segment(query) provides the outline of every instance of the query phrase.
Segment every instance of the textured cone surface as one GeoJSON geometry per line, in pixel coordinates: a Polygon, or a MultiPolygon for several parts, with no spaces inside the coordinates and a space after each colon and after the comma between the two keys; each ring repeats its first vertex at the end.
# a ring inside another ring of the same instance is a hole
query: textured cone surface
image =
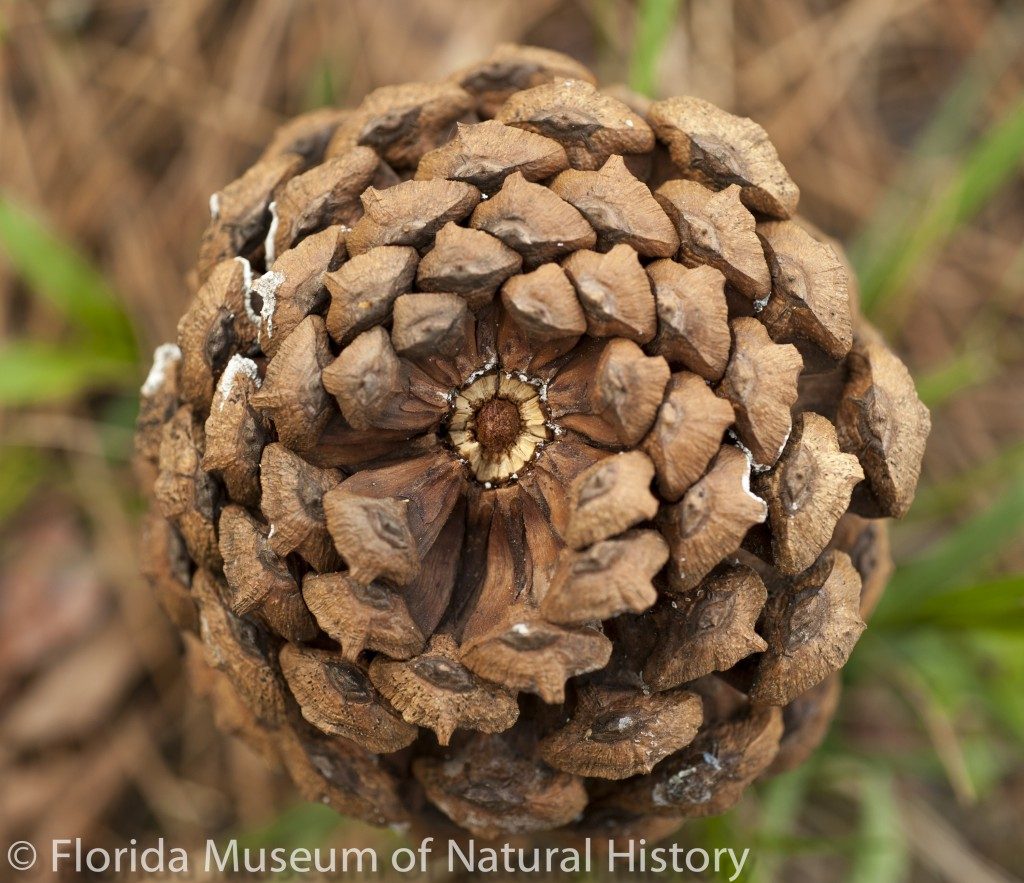
{"type": "Polygon", "coordinates": [[[254,167],[215,196],[195,278],[202,282],[172,344],[161,346],[143,390],[137,454],[152,477],[148,574],[179,627],[191,633],[192,671],[215,683],[224,725],[287,770],[304,795],[374,823],[450,823],[485,837],[545,831],[663,832],[668,821],[726,811],[756,778],[800,763],[822,739],[836,702],[837,679],[888,576],[885,517],[903,515],[912,498],[930,422],[905,368],[858,315],[842,258],[794,215],[798,192],[761,127],[694,98],[630,106],[594,87],[592,75],[568,57],[527,47],[505,46],[443,83],[380,88],[349,114],[318,112],[286,125],[254,167]]]}

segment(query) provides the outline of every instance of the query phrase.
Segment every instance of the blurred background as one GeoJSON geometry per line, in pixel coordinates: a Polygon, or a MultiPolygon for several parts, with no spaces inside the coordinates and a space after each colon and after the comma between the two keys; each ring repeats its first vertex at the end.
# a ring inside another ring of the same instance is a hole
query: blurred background
{"type": "Polygon", "coordinates": [[[847,690],[827,744],[807,767],[760,786],[729,816],[688,826],[679,836],[688,845],[750,847],[757,861],[744,880],[991,883],[1024,879],[1024,326],[1024,5],[1014,0],[490,0],[486,3],[446,0],[0,0],[0,842],[79,835],[89,844],[123,844],[130,837],[182,845],[238,834],[254,845],[396,844],[399,835],[345,823],[320,807],[297,804],[292,790],[243,748],[216,735],[209,712],[183,687],[178,641],[140,580],[134,532],[141,508],[129,465],[137,391],[155,344],[171,338],[190,293],[185,280],[208,216],[208,196],[239,174],[288,115],[323,104],[351,105],[377,85],[439,77],[510,39],[560,49],[587,63],[605,84],[622,82],[653,96],[696,94],[763,123],[803,193],[802,214],[845,243],[859,275],[864,311],[883,328],[914,374],[935,421],[917,503],[893,536],[898,572],[845,673],[847,690]]]}

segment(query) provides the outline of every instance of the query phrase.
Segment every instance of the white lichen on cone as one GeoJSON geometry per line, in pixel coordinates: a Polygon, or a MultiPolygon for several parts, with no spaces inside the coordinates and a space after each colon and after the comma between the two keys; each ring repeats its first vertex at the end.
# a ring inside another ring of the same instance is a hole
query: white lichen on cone
{"type": "Polygon", "coordinates": [[[158,346],[154,352],[152,364],[140,391],[143,396],[151,396],[158,392],[168,378],[168,374],[180,361],[182,356],[180,348],[176,344],[165,343],[158,346]]]}

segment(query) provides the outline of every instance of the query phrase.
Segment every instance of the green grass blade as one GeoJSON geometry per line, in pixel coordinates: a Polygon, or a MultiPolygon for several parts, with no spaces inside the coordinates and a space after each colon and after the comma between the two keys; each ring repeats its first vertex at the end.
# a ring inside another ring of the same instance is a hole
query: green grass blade
{"type": "Polygon", "coordinates": [[[9,407],[66,401],[86,392],[98,389],[125,388],[135,380],[135,363],[130,359],[98,354],[78,348],[28,341],[18,341],[0,346],[0,407],[9,407]]]}
{"type": "Polygon", "coordinates": [[[857,847],[854,853],[854,862],[847,879],[848,883],[897,883],[907,878],[909,869],[909,853],[900,823],[900,814],[891,776],[880,770],[869,769],[865,771],[860,781],[861,813],[857,847]]]}
{"type": "Polygon", "coordinates": [[[1024,150],[1024,99],[1020,99],[1014,107],[988,129],[973,147],[959,168],[953,171],[921,212],[910,218],[873,253],[871,260],[858,266],[864,312],[877,319],[882,311],[895,312],[901,308],[913,276],[927,259],[948,237],[977,213],[1021,167],[1024,150]]]}
{"type": "Polygon", "coordinates": [[[1024,442],[1007,447],[989,459],[941,482],[921,486],[908,518],[913,521],[928,520],[945,516],[967,505],[976,495],[988,493],[997,486],[1024,479],[1024,442]]]}
{"type": "Polygon", "coordinates": [[[336,811],[322,804],[312,803],[301,803],[286,808],[264,826],[239,832],[237,836],[240,847],[255,848],[303,848],[312,849],[323,845],[331,835],[343,828],[346,822],[336,811]]]}
{"type": "Polygon", "coordinates": [[[1022,700],[1020,684],[1024,684],[1024,630],[1014,633],[995,631],[975,635],[971,648],[976,658],[975,663],[978,669],[984,672],[985,696],[989,712],[994,719],[999,721],[1012,735],[1016,746],[1024,744],[1024,704],[1022,700]]]}
{"type": "Polygon", "coordinates": [[[12,447],[5,446],[0,451],[0,526],[29,498],[33,491],[43,480],[47,472],[45,461],[38,451],[32,448],[12,447]]]}
{"type": "Polygon", "coordinates": [[[309,110],[336,105],[342,100],[336,79],[336,67],[333,58],[322,57],[311,69],[305,91],[305,99],[302,106],[309,110]]]}
{"type": "Polygon", "coordinates": [[[36,296],[43,299],[69,323],[75,333],[83,336],[110,356],[134,357],[136,350],[131,325],[120,304],[102,275],[72,247],[57,236],[32,214],[0,194],[0,254],[6,257],[16,274],[22,278],[36,296]]]}
{"type": "Polygon", "coordinates": [[[817,767],[813,760],[803,766],[769,781],[758,789],[760,798],[758,809],[757,851],[749,878],[751,883],[769,883],[777,879],[781,861],[793,851],[794,826],[806,801],[813,772],[817,767]]]}
{"type": "Polygon", "coordinates": [[[871,292],[868,297],[874,299],[879,288],[885,284],[887,269],[900,251],[899,243],[905,241],[917,224],[927,202],[949,177],[951,164],[961,162],[976,129],[980,110],[985,108],[992,90],[1019,56],[1019,46],[1013,35],[1018,31],[1012,26],[1024,20],[1024,15],[1019,9],[1007,19],[993,21],[964,70],[916,141],[910,154],[893,177],[893,184],[874,211],[869,222],[849,246],[849,254],[861,281],[861,287],[871,292]]]}
{"type": "Polygon", "coordinates": [[[995,375],[998,367],[992,353],[986,350],[968,348],[934,370],[918,378],[917,383],[918,394],[923,403],[933,410],[939,408],[959,393],[968,388],[985,382],[995,375]]]}
{"type": "Polygon", "coordinates": [[[634,44],[630,68],[629,81],[631,88],[644,95],[654,97],[657,84],[657,66],[680,7],[680,0],[640,0],[638,7],[634,44]]]}
{"type": "Polygon", "coordinates": [[[890,611],[879,609],[879,615],[871,624],[885,627],[931,626],[963,632],[976,631],[1017,632],[1024,635],[1024,574],[1015,574],[933,594],[921,600],[909,609],[890,611]]]}
{"type": "Polygon", "coordinates": [[[906,615],[933,594],[980,578],[992,560],[1008,542],[1020,536],[1024,529],[1024,477],[1017,476],[994,503],[943,537],[924,555],[897,570],[879,608],[879,615],[906,615]]]}

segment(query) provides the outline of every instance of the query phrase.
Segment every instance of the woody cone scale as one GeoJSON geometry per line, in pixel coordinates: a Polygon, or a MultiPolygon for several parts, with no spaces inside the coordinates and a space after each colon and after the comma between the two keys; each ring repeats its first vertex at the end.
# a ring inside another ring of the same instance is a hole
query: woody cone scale
{"type": "Polygon", "coordinates": [[[381,87],[354,110],[321,109],[288,122],[251,169],[214,196],[194,275],[197,291],[178,327],[177,342],[160,347],[142,393],[137,462],[153,500],[144,535],[147,576],[184,637],[191,678],[212,701],[219,724],[286,769],[304,796],[376,824],[406,823],[494,838],[560,829],[572,833],[669,832],[680,820],[728,810],[753,781],[802,763],[822,738],[838,701],[838,678],[890,573],[885,519],[905,514],[915,491],[930,420],[907,370],[858,312],[853,278],[838,247],[796,216],[798,191],[761,126],[692,97],[653,102],[596,87],[584,66],[556,52],[510,45],[440,83],[381,87]]]}

